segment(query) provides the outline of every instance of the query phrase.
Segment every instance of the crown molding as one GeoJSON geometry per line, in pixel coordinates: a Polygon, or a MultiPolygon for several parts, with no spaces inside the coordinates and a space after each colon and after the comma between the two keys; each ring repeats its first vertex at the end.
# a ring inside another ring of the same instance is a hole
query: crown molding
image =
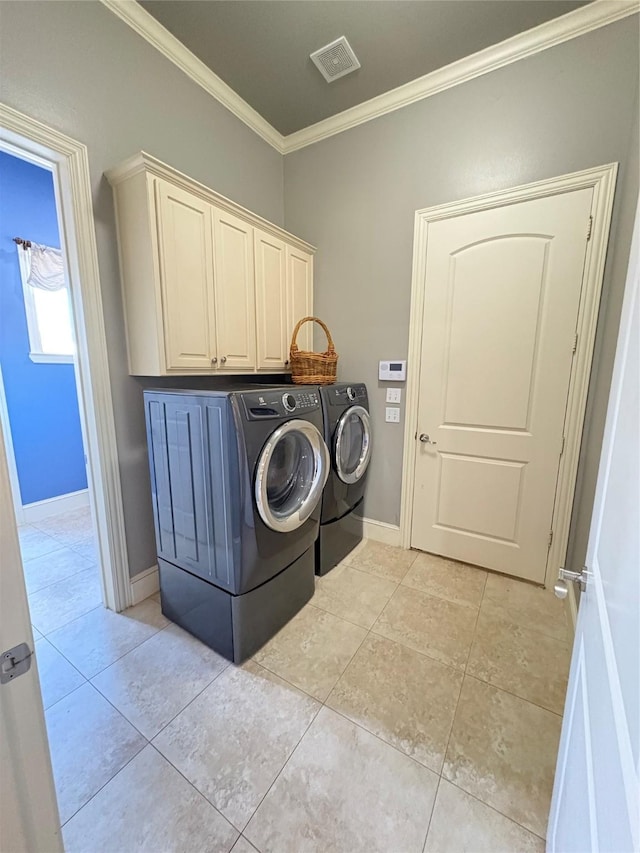
{"type": "Polygon", "coordinates": [[[287,154],[347,130],[401,108],[543,51],[640,11],[639,0],[596,0],[589,4],[448,65],[285,137],[283,153],[287,154]]]}
{"type": "Polygon", "coordinates": [[[120,184],[141,173],[155,176],[171,183],[174,187],[178,187],[191,194],[197,196],[220,209],[224,210],[252,225],[257,227],[301,250],[311,254],[316,253],[316,247],[210,188],[144,151],[140,151],[104,173],[111,186],[115,188],[120,184]]]}
{"type": "Polygon", "coordinates": [[[283,153],[284,137],[241,97],[150,14],[135,0],[100,0],[104,5],[152,45],[220,103],[280,153],[283,153]]]}
{"type": "Polygon", "coordinates": [[[598,0],[455,62],[285,137],[281,134],[150,14],[135,0],[100,0],[103,4],[126,23],[281,154],[290,153],[471,80],[639,12],[640,0],[598,0]]]}

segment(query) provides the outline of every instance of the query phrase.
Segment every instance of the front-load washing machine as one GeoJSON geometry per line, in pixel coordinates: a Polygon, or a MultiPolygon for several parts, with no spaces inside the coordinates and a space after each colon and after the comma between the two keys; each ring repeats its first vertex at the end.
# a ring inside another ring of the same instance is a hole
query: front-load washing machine
{"type": "Polygon", "coordinates": [[[328,572],[350,553],[363,538],[362,520],[358,512],[364,496],[368,468],[371,457],[371,432],[367,391],[365,383],[339,383],[319,388],[323,411],[325,440],[330,450],[331,460],[331,470],[323,494],[319,537],[316,543],[316,573],[322,575],[328,572]]]}
{"type": "Polygon", "coordinates": [[[329,471],[329,454],[324,439],[320,397],[316,389],[254,386],[250,388],[220,391],[148,390],[144,394],[162,607],[163,614],[235,663],[251,655],[289,620],[314,594],[314,544],[318,534],[321,496],[329,471]]]}

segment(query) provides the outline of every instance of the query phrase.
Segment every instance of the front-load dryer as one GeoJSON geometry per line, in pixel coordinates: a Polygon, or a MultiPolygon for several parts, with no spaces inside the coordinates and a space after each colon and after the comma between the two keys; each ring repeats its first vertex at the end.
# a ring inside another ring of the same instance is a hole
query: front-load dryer
{"type": "Polygon", "coordinates": [[[324,440],[321,404],[317,389],[256,386],[228,391],[149,390],[144,393],[162,608],[165,615],[235,663],[251,655],[292,617],[314,594],[314,544],[318,534],[322,493],[329,471],[329,453],[324,440]]]}
{"type": "Polygon", "coordinates": [[[365,383],[339,383],[319,388],[322,403],[325,440],[330,450],[331,460],[331,470],[323,494],[319,537],[316,543],[316,573],[322,575],[328,572],[353,550],[363,537],[362,520],[358,512],[364,496],[368,469],[371,457],[371,430],[367,390],[365,383]]]}

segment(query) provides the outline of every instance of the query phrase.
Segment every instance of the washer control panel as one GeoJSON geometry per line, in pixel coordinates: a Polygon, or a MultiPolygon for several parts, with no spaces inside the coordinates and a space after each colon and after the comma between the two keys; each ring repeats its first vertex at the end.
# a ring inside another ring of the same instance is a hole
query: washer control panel
{"type": "Polygon", "coordinates": [[[281,387],[272,389],[266,388],[262,391],[243,393],[242,398],[247,418],[251,420],[260,420],[270,418],[282,418],[310,412],[320,408],[320,399],[317,390],[295,388],[285,391],[281,387]]]}

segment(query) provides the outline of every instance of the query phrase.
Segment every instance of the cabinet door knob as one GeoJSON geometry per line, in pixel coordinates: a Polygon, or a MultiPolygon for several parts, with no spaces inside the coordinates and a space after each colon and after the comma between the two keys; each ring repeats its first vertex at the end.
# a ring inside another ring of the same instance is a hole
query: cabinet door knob
{"type": "Polygon", "coordinates": [[[284,363],[285,367],[289,365],[289,361],[287,358],[284,363]]]}
{"type": "Polygon", "coordinates": [[[227,359],[227,357],[226,356],[222,356],[221,359],[220,358],[222,364],[226,363],[227,359]]]}
{"type": "Polygon", "coordinates": [[[213,365],[217,364],[218,359],[215,356],[211,358],[211,362],[213,365]]]}

